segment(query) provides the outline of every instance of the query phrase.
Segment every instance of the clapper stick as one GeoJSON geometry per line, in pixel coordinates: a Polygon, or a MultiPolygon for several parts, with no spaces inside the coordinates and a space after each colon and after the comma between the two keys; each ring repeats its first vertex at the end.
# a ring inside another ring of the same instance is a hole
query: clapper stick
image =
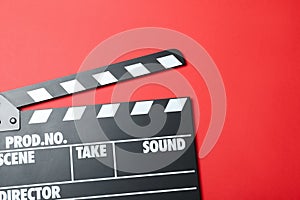
{"type": "Polygon", "coordinates": [[[83,72],[76,74],[37,84],[0,93],[0,131],[13,130],[17,130],[20,128],[19,123],[19,111],[15,108],[18,108],[53,99],[96,88],[115,83],[158,72],[185,65],[186,63],[181,52],[175,49],[171,49],[133,59],[83,72]]]}

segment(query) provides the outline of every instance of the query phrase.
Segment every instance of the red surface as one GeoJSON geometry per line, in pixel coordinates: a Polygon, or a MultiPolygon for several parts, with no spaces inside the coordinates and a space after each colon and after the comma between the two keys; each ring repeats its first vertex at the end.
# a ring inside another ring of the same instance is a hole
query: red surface
{"type": "MultiPolygon", "coordinates": [[[[227,95],[227,115],[224,130],[216,146],[208,156],[200,160],[202,195],[205,200],[222,199],[300,199],[300,128],[299,124],[300,72],[299,38],[300,32],[299,21],[299,0],[278,0],[272,1],[252,0],[232,1],[202,0],[200,1],[153,1],[146,3],[139,1],[84,1],[80,3],[76,1],[20,1],[0,1],[0,91],[3,91],[75,73],[88,53],[99,43],[112,35],[131,28],[154,26],[174,29],[192,37],[205,47],[218,66],[225,84],[227,95]]],[[[173,95],[160,86],[148,86],[142,88],[135,93],[132,99],[147,99],[168,97],[173,95]]],[[[97,103],[109,102],[113,86],[97,91],[97,103]]],[[[70,106],[71,102],[70,97],[29,108],[70,106]]],[[[206,96],[199,100],[205,105],[202,129],[206,130],[209,117],[209,100],[206,96]]],[[[194,84],[202,80],[192,76],[193,70],[190,66],[177,70],[194,84]]],[[[149,51],[138,51],[120,58],[126,58],[146,53],[149,51]]],[[[199,133],[198,144],[202,142],[203,134],[199,133]]]]}

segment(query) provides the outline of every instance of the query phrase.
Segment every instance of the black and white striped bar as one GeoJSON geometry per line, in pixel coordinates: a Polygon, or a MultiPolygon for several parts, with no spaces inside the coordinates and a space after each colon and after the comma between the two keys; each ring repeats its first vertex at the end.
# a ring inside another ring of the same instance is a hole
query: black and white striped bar
{"type": "MultiPolygon", "coordinates": [[[[132,109],[130,113],[131,116],[145,115],[149,114],[155,100],[145,101],[135,102],[132,109]]],[[[58,109],[45,109],[43,110],[39,110],[33,111],[32,115],[28,123],[30,124],[34,124],[47,123],[49,118],[53,111],[58,109]]],[[[66,110],[62,121],[71,121],[80,120],[83,116],[84,113],[88,106],[79,106],[77,107],[71,107],[66,110]]],[[[115,103],[113,104],[106,104],[102,105],[98,113],[95,117],[98,118],[110,118],[115,116],[121,103],[115,103]]],[[[164,109],[165,113],[177,112],[181,112],[188,98],[177,98],[175,99],[170,99],[164,109]]],[[[55,113],[52,114],[55,115],[55,113]]]]}
{"type": "Polygon", "coordinates": [[[152,100],[77,107],[25,111],[21,111],[21,129],[17,131],[8,131],[0,133],[0,200],[7,200],[18,199],[22,200],[49,199],[94,199],[129,200],[154,200],[158,199],[171,200],[179,200],[183,199],[200,200],[197,165],[195,149],[193,124],[190,98],[183,97],[171,99],[152,100]]]}
{"type": "Polygon", "coordinates": [[[21,107],[67,95],[88,90],[91,89],[122,81],[138,77],[173,68],[185,65],[186,63],[180,51],[173,49],[171,50],[163,51],[149,55],[118,63],[73,75],[46,82],[9,91],[3,93],[1,94],[17,107],[21,107]]]}

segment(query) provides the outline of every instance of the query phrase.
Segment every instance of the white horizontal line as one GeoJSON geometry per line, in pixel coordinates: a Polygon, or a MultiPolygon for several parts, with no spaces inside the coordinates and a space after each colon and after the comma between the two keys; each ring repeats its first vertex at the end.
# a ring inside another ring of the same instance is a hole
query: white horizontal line
{"type": "Polygon", "coordinates": [[[120,143],[135,142],[139,141],[152,140],[163,139],[174,138],[189,137],[193,136],[190,134],[186,134],[182,135],[166,136],[147,138],[140,138],[123,140],[107,141],[98,142],[88,143],[75,144],[63,145],[51,146],[47,146],[32,148],[11,149],[9,150],[1,150],[0,153],[16,152],[25,151],[39,150],[52,149],[64,148],[80,146],[89,145],[101,144],[120,143]]]}
{"type": "Polygon", "coordinates": [[[56,185],[71,184],[80,183],[91,182],[104,181],[115,180],[128,179],[139,178],[148,177],[165,176],[176,175],[187,174],[191,174],[197,172],[194,170],[187,170],[183,171],[175,171],[171,172],[155,173],[150,174],[132,175],[115,177],[101,178],[92,179],[78,180],[70,181],[52,182],[36,184],[21,185],[17,186],[12,186],[0,187],[1,190],[8,189],[22,188],[31,187],[41,186],[52,185],[56,185]]]}
{"type": "Polygon", "coordinates": [[[85,197],[80,197],[70,198],[60,199],[63,200],[72,200],[74,199],[79,200],[88,199],[103,198],[116,197],[133,196],[141,195],[154,194],[166,193],[177,192],[190,191],[197,190],[197,187],[190,187],[186,188],[179,188],[171,189],[155,190],[149,191],[131,192],[125,193],[113,194],[101,195],[85,197]]]}
{"type": "Polygon", "coordinates": [[[180,137],[190,137],[193,135],[189,134],[184,134],[182,135],[165,136],[158,137],[146,138],[137,138],[135,139],[121,140],[114,141],[112,142],[119,143],[133,142],[140,141],[160,139],[177,138],[180,137]]]}

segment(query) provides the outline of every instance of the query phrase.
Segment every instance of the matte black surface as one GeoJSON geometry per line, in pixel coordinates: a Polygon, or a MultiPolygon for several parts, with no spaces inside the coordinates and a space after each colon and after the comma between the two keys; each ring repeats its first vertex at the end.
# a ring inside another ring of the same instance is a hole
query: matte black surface
{"type": "Polygon", "coordinates": [[[78,198],[89,199],[96,199],[133,200],[154,200],[158,199],[171,200],[199,200],[200,196],[194,138],[193,124],[190,99],[188,99],[181,112],[164,113],[164,110],[170,99],[155,100],[148,114],[134,116],[130,114],[136,102],[121,103],[115,117],[99,119],[95,118],[102,105],[88,106],[80,120],[72,121],[62,121],[68,108],[53,109],[47,123],[33,124],[28,124],[35,111],[29,111],[21,112],[21,131],[0,132],[0,155],[14,152],[35,151],[35,163],[10,166],[0,166],[0,192],[19,189],[52,186],[59,186],[61,199],[74,199],[78,198]],[[6,139],[10,136],[22,136],[36,134],[45,142],[45,133],[56,133],[61,132],[66,142],[61,144],[30,147],[6,148],[6,139]],[[143,141],[170,139],[182,138],[186,144],[186,149],[178,151],[151,153],[143,154],[143,141]],[[78,159],[77,146],[106,145],[106,157],[78,159]],[[151,127],[151,123],[158,123],[165,121],[157,130],[151,127]],[[139,125],[135,127],[131,124],[133,122],[139,125]]]}

